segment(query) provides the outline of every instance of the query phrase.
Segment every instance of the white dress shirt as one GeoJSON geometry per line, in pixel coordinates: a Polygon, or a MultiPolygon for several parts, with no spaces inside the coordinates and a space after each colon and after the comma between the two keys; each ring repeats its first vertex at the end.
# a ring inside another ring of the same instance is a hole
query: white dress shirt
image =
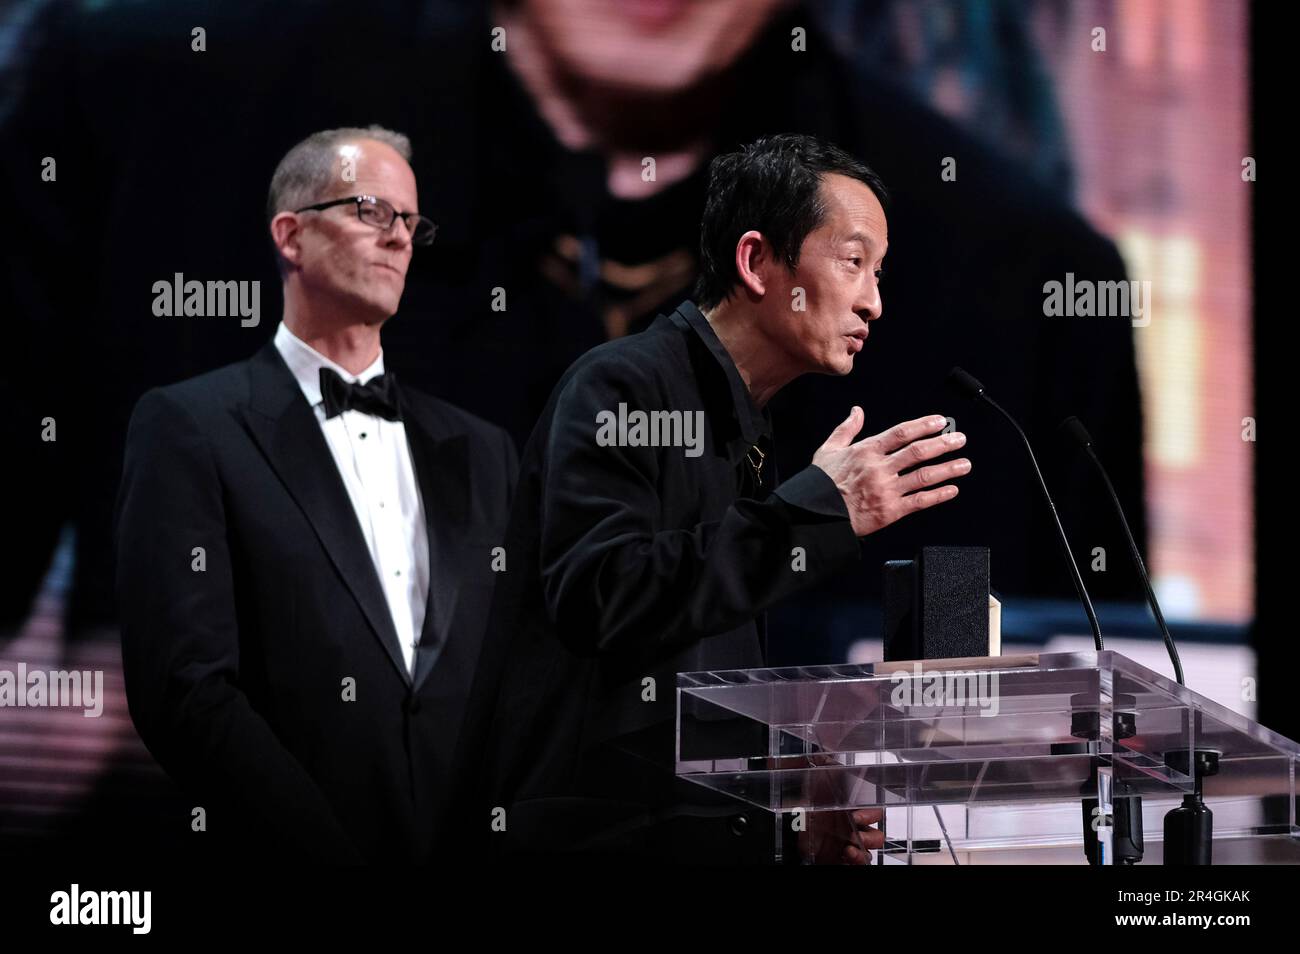
{"type": "Polygon", "coordinates": [[[273,340],[314,412],[347,491],[384,592],[408,670],[412,674],[416,646],[423,627],[429,583],[429,557],[425,515],[403,422],[388,420],[356,410],[347,410],[326,420],[319,382],[320,367],[332,368],[344,381],[364,383],[384,372],[382,350],[373,364],[355,376],[302,341],[281,322],[273,340]]]}

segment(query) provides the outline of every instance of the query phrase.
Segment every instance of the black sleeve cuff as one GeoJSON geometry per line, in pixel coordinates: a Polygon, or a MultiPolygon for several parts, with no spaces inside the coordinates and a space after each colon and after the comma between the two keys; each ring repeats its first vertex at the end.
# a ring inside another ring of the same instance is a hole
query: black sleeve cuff
{"type": "Polygon", "coordinates": [[[811,464],[781,484],[772,492],[787,503],[802,510],[828,517],[842,519],[849,526],[849,515],[842,496],[829,475],[818,466],[811,464]]]}
{"type": "Polygon", "coordinates": [[[778,486],[772,493],[789,506],[824,519],[807,521],[801,532],[795,534],[811,545],[824,565],[833,565],[860,558],[859,540],[854,533],[846,505],[841,494],[829,475],[819,467],[811,464],[778,486]]]}

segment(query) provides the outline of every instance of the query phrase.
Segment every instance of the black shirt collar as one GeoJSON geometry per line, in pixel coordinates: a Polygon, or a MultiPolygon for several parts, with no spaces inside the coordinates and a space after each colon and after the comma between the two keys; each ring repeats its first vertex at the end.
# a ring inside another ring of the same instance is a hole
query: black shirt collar
{"type": "Polygon", "coordinates": [[[742,438],[747,445],[756,445],[761,438],[771,438],[772,429],[769,416],[757,407],[732,358],[717,336],[707,319],[692,301],[686,300],[669,316],[680,328],[693,330],[716,360],[726,377],[734,407],[735,418],[739,424],[742,438]]]}

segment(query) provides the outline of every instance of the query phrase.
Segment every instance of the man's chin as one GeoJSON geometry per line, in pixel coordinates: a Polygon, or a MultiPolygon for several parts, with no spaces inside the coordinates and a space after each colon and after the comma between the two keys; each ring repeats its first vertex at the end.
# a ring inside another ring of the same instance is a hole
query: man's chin
{"type": "Polygon", "coordinates": [[[845,376],[851,373],[854,367],[854,355],[847,355],[836,358],[831,362],[829,367],[825,369],[824,373],[839,376],[845,376]]]}
{"type": "Polygon", "coordinates": [[[381,325],[396,314],[400,303],[400,299],[394,300],[387,296],[374,296],[357,302],[361,315],[362,322],[369,326],[376,326],[381,325]]]}
{"type": "Polygon", "coordinates": [[[810,373],[819,374],[827,376],[846,376],[852,372],[853,368],[852,358],[851,357],[845,362],[832,361],[818,364],[809,368],[806,373],[810,373]]]}

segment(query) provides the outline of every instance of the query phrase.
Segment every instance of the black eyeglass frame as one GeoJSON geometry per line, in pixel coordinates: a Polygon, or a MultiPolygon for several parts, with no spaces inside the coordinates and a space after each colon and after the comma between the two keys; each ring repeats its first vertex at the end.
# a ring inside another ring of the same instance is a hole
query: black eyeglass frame
{"type": "Polygon", "coordinates": [[[359,221],[385,231],[391,228],[398,217],[402,218],[413,244],[427,246],[433,242],[438,230],[437,224],[427,217],[415,212],[399,212],[392,204],[381,198],[371,195],[355,195],[311,205],[294,210],[295,214],[310,211],[320,211],[354,202],[359,221]],[[392,214],[386,225],[381,226],[362,217],[362,207],[367,204],[381,209],[387,208],[392,214]],[[417,231],[421,225],[427,223],[428,229],[427,238],[417,238],[417,231]]]}

